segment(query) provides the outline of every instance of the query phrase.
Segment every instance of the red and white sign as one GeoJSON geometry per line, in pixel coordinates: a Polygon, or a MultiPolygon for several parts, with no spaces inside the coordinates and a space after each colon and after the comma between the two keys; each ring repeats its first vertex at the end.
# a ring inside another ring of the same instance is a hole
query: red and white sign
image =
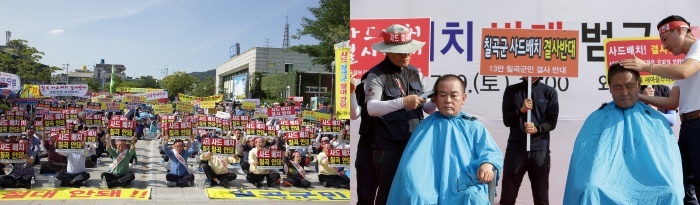
{"type": "Polygon", "coordinates": [[[48,113],[50,114],[45,114],[43,120],[44,129],[47,130],[55,129],[66,128],[66,118],[64,114],[58,113],[48,113]]]}
{"type": "Polygon", "coordinates": [[[0,119],[0,136],[9,136],[13,135],[18,136],[23,132],[25,131],[26,127],[26,121],[24,120],[8,120],[0,119]]]}
{"type": "Polygon", "coordinates": [[[301,120],[297,119],[295,120],[280,120],[279,123],[280,127],[279,131],[285,133],[283,132],[297,131],[301,131],[301,120]]]}
{"type": "Polygon", "coordinates": [[[165,98],[169,97],[168,96],[168,91],[162,90],[160,91],[151,92],[140,94],[140,96],[144,96],[146,97],[148,101],[153,100],[157,100],[165,98]]]}
{"type": "Polygon", "coordinates": [[[42,96],[83,96],[87,95],[88,87],[85,83],[85,85],[39,85],[40,87],[40,91],[42,96]]]}
{"type": "Polygon", "coordinates": [[[91,144],[95,146],[97,146],[98,142],[98,131],[95,129],[88,129],[90,130],[81,131],[78,133],[82,134],[85,139],[86,144],[91,144]]]}

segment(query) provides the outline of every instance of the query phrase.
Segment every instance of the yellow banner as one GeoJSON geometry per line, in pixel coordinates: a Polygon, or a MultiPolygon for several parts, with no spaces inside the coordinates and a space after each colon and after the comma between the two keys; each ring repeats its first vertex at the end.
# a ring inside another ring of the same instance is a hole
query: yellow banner
{"type": "Polygon", "coordinates": [[[256,106],[256,103],[254,102],[242,102],[242,109],[245,110],[255,110],[256,106]]]}
{"type": "Polygon", "coordinates": [[[24,86],[23,84],[23,89],[20,95],[21,98],[42,98],[40,91],[40,86],[36,85],[26,84],[24,86]]]}
{"type": "Polygon", "coordinates": [[[0,201],[9,200],[62,200],[85,199],[91,200],[100,199],[125,199],[148,200],[150,199],[151,189],[128,189],[124,188],[120,189],[103,189],[89,188],[83,187],[85,188],[67,188],[45,189],[19,190],[0,190],[0,201]]]}
{"type": "Polygon", "coordinates": [[[117,112],[121,111],[125,109],[125,103],[123,102],[103,102],[102,105],[102,111],[109,112],[117,112]]]}
{"type": "Polygon", "coordinates": [[[351,65],[350,56],[350,50],[349,46],[344,48],[335,48],[335,104],[335,114],[338,119],[350,119],[350,97],[349,93],[350,85],[350,63],[351,65]]]}
{"type": "Polygon", "coordinates": [[[193,105],[190,104],[185,102],[180,102],[176,103],[176,110],[182,112],[188,113],[192,113],[193,109],[193,105]]]}
{"type": "Polygon", "coordinates": [[[161,91],[165,89],[162,89],[144,88],[139,88],[121,87],[117,87],[116,90],[116,92],[130,93],[143,93],[161,91]]]}
{"type": "Polygon", "coordinates": [[[124,96],[124,102],[134,103],[139,104],[145,104],[147,99],[148,98],[144,96],[140,96],[126,95],[128,96],[124,96]]]}
{"type": "Polygon", "coordinates": [[[155,104],[157,105],[153,105],[153,114],[169,114],[173,113],[173,108],[171,104],[155,104]]]}
{"type": "Polygon", "coordinates": [[[210,101],[221,102],[223,99],[223,94],[210,96],[204,97],[197,97],[184,94],[180,93],[178,93],[178,97],[180,101],[185,102],[189,102],[195,100],[206,101],[210,101]]]}
{"type": "Polygon", "coordinates": [[[203,101],[201,102],[200,103],[200,108],[215,108],[216,104],[216,102],[214,101],[203,101]]]}
{"type": "Polygon", "coordinates": [[[317,112],[313,111],[305,110],[303,112],[304,119],[307,120],[314,121],[329,120],[331,119],[331,115],[326,113],[317,112]]]}
{"type": "Polygon", "coordinates": [[[210,188],[206,189],[207,194],[210,199],[273,199],[299,201],[350,201],[350,190],[281,190],[260,190],[254,189],[250,190],[244,189],[236,189],[210,188]]]}

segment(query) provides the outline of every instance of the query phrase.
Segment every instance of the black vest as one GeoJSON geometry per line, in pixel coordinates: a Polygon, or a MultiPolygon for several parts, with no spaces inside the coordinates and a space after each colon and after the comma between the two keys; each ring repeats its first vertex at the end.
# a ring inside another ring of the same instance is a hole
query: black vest
{"type": "MultiPolygon", "coordinates": [[[[359,139],[358,146],[365,146],[371,148],[374,143],[375,138],[374,137],[373,121],[372,117],[368,113],[366,107],[364,87],[364,82],[357,85],[356,94],[356,98],[358,103],[361,108],[361,118],[359,130],[360,137],[359,139]]],[[[362,76],[361,80],[364,81],[367,77],[368,71],[362,76]]]]}
{"type": "MultiPolygon", "coordinates": [[[[372,117],[373,121],[375,137],[375,148],[387,150],[399,149],[403,149],[407,143],[413,131],[423,117],[422,106],[412,111],[408,111],[403,108],[380,117],[372,117]]],[[[422,95],[423,89],[420,73],[416,68],[410,65],[403,69],[393,64],[387,57],[379,64],[368,71],[376,75],[382,83],[383,87],[381,100],[386,101],[401,98],[408,95],[422,95]]]]}

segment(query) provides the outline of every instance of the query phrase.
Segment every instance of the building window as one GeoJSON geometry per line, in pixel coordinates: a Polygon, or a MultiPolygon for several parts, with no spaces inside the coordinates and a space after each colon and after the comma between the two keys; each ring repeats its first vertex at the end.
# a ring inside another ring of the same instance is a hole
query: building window
{"type": "Polygon", "coordinates": [[[288,63],[286,64],[285,65],[285,72],[289,72],[293,71],[293,65],[294,64],[288,63]]]}
{"type": "Polygon", "coordinates": [[[327,92],[327,87],[321,87],[321,92],[319,92],[319,87],[315,86],[306,86],[305,88],[305,92],[311,94],[321,94],[327,92]]]}

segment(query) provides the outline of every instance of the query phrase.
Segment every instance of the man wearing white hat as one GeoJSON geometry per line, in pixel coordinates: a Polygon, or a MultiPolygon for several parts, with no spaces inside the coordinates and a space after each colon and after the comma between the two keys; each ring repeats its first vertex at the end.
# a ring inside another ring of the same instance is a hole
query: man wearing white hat
{"type": "Polygon", "coordinates": [[[426,90],[422,81],[423,75],[418,68],[410,65],[411,55],[422,47],[425,43],[412,39],[412,32],[405,26],[394,24],[387,28],[382,34],[383,41],[372,45],[373,49],[386,54],[385,59],[368,71],[367,77],[364,81],[365,101],[365,106],[369,115],[373,119],[362,119],[372,121],[374,129],[374,168],[376,172],[378,189],[376,196],[375,204],[386,204],[389,191],[403,151],[415,127],[424,118],[423,111],[430,114],[435,111],[436,105],[419,96],[426,90]]]}

